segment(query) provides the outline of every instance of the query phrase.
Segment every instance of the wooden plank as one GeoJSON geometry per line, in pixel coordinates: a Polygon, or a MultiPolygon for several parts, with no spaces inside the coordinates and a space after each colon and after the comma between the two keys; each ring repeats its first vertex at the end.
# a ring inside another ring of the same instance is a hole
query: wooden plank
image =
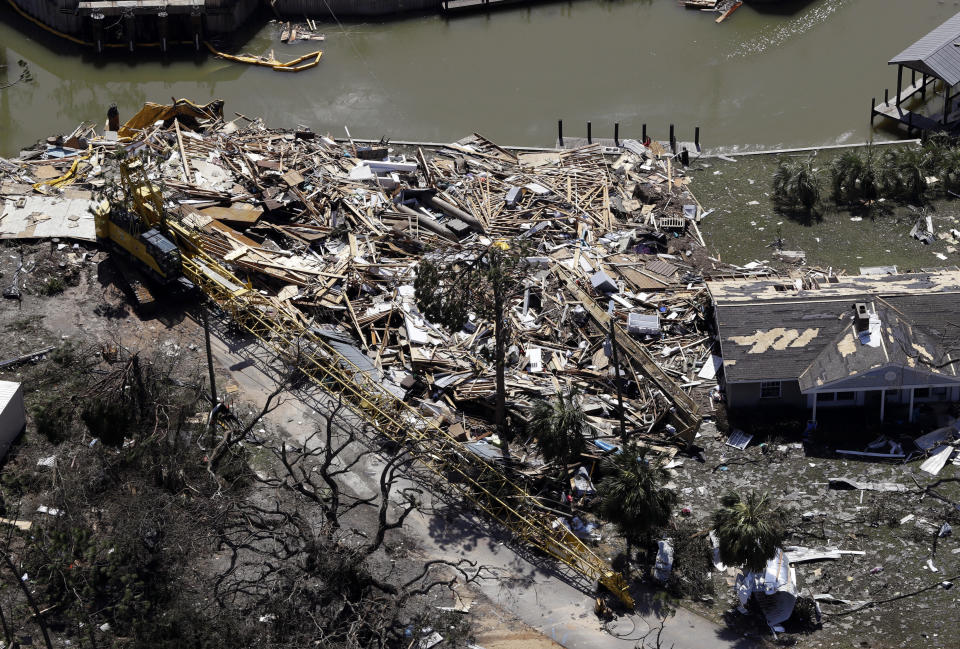
{"type": "MultiPolygon", "coordinates": [[[[620,350],[633,360],[637,362],[644,373],[675,405],[678,418],[688,427],[678,432],[687,443],[693,443],[694,435],[702,420],[697,405],[659,365],[642,346],[641,346],[617,323],[614,327],[615,336],[620,350]]],[[[593,298],[577,285],[572,276],[566,272],[562,272],[557,275],[565,281],[568,291],[581,303],[601,329],[605,331],[609,329],[609,316],[605,310],[599,307],[593,298]]],[[[565,269],[561,266],[554,266],[555,270],[565,269]]]]}
{"type": "Polygon", "coordinates": [[[190,170],[186,154],[184,148],[182,136],[178,120],[174,119],[175,130],[180,154],[181,155],[182,165],[185,177],[184,178],[185,182],[189,184],[193,184],[191,177],[190,170]]]}
{"type": "Polygon", "coordinates": [[[210,232],[213,230],[218,230],[229,238],[230,238],[244,245],[252,247],[260,247],[259,243],[247,237],[217,220],[213,220],[203,228],[205,231],[210,232]]]}
{"type": "Polygon", "coordinates": [[[249,224],[255,223],[263,213],[263,209],[247,204],[242,203],[231,207],[220,207],[216,206],[200,209],[199,212],[218,220],[232,223],[249,224]]]}
{"type": "Polygon", "coordinates": [[[737,10],[743,4],[742,0],[734,3],[729,9],[716,19],[715,23],[721,23],[725,20],[737,10]]]}

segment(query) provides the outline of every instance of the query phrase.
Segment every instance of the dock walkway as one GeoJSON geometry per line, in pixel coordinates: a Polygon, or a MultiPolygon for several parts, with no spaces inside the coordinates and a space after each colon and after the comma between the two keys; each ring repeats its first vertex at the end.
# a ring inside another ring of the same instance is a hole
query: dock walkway
{"type": "Polygon", "coordinates": [[[917,94],[926,95],[927,86],[933,86],[937,80],[933,77],[927,77],[916,81],[902,90],[899,97],[889,98],[873,107],[872,112],[872,117],[879,116],[894,120],[906,126],[910,130],[915,129],[931,132],[952,132],[960,129],[960,96],[952,97],[949,114],[951,118],[944,124],[943,112],[927,115],[905,108],[904,104],[911,100],[917,94]]]}

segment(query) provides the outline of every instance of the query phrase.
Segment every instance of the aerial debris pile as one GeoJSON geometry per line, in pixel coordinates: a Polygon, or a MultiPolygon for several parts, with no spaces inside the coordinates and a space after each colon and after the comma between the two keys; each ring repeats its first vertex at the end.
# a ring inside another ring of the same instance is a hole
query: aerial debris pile
{"type": "MultiPolygon", "coordinates": [[[[495,394],[493,322],[474,313],[459,332],[428,320],[418,307],[414,283],[422,259],[484,263],[485,251],[498,242],[522,254],[523,270],[503,312],[510,339],[506,347],[505,384],[511,430],[522,430],[532,402],[577,390],[593,433],[591,456],[614,452],[621,444],[621,412],[627,438],[635,442],[691,441],[716,384],[717,359],[706,326],[706,292],[698,266],[707,258],[696,223],[702,210],[687,189],[685,175],[635,143],[618,156],[605,155],[598,144],[568,151],[515,152],[475,135],[433,150],[331,139],[305,129],[271,130],[259,119],[224,120],[219,101],[202,107],[182,100],[171,106],[149,104],[125,125],[100,135],[86,123],[68,137],[1,163],[5,204],[0,229],[24,200],[64,201],[79,192],[87,199],[116,187],[115,159],[140,160],[147,177],[162,190],[167,211],[198,234],[204,251],[268,296],[296,312],[358,366],[376,374],[392,393],[405,399],[479,453],[499,457],[497,434],[489,415],[495,394]],[[611,330],[619,353],[622,410],[618,405],[611,330]]],[[[536,459],[535,448],[520,435],[516,457],[536,459]]],[[[38,222],[53,208],[31,207],[38,222]]],[[[72,236],[65,227],[54,236],[72,236]]]]}

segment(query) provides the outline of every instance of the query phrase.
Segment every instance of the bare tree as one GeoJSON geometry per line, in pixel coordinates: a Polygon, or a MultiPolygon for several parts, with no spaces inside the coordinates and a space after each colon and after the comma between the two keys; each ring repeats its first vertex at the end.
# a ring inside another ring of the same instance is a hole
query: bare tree
{"type": "Polygon", "coordinates": [[[486,577],[485,569],[470,560],[429,560],[418,565],[390,560],[389,538],[420,505],[421,489],[401,484],[401,474],[411,460],[403,450],[387,458],[378,468],[377,485],[370,495],[358,495],[343,485],[345,475],[360,473],[378,460],[360,444],[366,428],[350,425],[347,409],[339,398],[331,403],[320,425],[304,439],[295,443],[280,441],[269,449],[277,462],[273,474],[260,478],[274,493],[262,502],[234,500],[223,522],[221,542],[230,552],[229,564],[217,578],[216,597],[222,606],[263,611],[281,641],[315,642],[322,646],[388,647],[396,644],[426,596],[486,577]],[[293,630],[292,620],[312,620],[309,629],[293,630]]]}

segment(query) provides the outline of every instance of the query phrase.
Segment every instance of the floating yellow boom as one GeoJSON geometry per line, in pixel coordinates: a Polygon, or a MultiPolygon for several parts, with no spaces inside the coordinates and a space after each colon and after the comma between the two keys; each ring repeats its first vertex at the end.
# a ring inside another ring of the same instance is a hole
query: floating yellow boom
{"type": "Polygon", "coordinates": [[[210,42],[205,41],[206,47],[215,55],[224,59],[236,62],[267,67],[277,71],[296,72],[302,71],[317,66],[323,53],[320,49],[286,62],[282,62],[273,57],[272,52],[270,58],[247,55],[232,55],[216,50],[210,42]]]}

